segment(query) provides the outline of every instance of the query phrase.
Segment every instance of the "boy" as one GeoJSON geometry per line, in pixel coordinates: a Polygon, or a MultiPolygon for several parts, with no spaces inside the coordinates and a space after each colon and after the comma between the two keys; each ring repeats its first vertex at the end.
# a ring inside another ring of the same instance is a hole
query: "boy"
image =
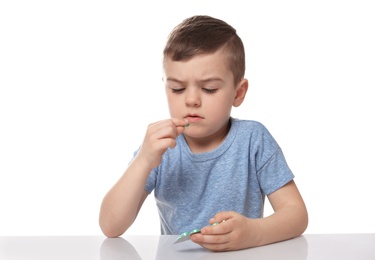
{"type": "Polygon", "coordinates": [[[159,211],[162,234],[176,235],[202,227],[201,233],[192,235],[191,240],[212,251],[223,251],[236,250],[268,244],[292,238],[301,235],[307,227],[308,217],[304,202],[293,180],[294,176],[288,167],[280,148],[265,127],[257,122],[231,118],[231,108],[240,106],[244,99],[248,88],[248,81],[244,78],[245,68],[245,56],[243,44],[235,29],[223,21],[209,16],[193,16],[185,20],[172,31],[165,46],[163,63],[165,87],[171,119],[163,120],[149,125],[143,142],[124,174],[103,199],[100,215],[100,225],[104,234],[109,237],[121,236],[133,223],[145,199],[153,190],[159,211]],[[267,196],[274,210],[271,216],[263,218],[264,197],[267,196]],[[209,225],[217,222],[221,223],[217,225],[209,225]]]}

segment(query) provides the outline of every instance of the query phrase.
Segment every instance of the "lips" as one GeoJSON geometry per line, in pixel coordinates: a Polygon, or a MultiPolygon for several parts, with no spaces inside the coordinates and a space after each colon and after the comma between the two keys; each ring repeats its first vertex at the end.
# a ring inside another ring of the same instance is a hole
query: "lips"
{"type": "Polygon", "coordinates": [[[196,114],[189,114],[186,116],[185,117],[190,123],[193,122],[197,122],[203,120],[201,119],[205,119],[204,118],[196,114]]]}

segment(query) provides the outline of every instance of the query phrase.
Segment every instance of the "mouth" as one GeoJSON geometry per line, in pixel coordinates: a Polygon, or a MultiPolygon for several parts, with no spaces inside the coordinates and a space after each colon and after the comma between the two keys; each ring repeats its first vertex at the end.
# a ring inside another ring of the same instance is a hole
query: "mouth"
{"type": "Polygon", "coordinates": [[[188,123],[197,122],[203,120],[204,118],[196,114],[189,114],[184,117],[190,122],[188,123]]]}

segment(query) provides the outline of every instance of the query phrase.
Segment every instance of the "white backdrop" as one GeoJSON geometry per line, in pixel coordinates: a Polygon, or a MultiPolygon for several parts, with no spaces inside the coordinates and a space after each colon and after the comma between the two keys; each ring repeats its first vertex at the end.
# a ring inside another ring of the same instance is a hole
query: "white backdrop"
{"type": "MultiPolygon", "coordinates": [[[[250,83],[247,99],[241,107],[234,109],[233,117],[256,120],[264,123],[282,147],[309,210],[310,223],[306,233],[326,233],[375,232],[373,203],[375,196],[372,177],[375,173],[374,157],[375,137],[374,111],[375,63],[375,4],[371,1],[338,1],[328,0],[306,1],[250,1],[244,6],[244,1],[86,1],[80,0],[58,1],[0,1],[0,235],[101,235],[98,220],[99,209],[103,196],[124,171],[134,151],[141,143],[147,124],[168,117],[161,76],[161,52],[168,34],[176,24],[186,17],[197,14],[207,14],[223,19],[235,27],[244,42],[247,56],[247,77],[250,83]]],[[[152,195],[146,201],[138,218],[127,234],[159,234],[159,219],[152,195]]]]}

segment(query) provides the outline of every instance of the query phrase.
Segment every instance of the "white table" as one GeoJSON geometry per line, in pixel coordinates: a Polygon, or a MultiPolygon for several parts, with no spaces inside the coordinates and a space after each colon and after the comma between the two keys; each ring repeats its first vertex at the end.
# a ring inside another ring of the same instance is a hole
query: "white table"
{"type": "Polygon", "coordinates": [[[103,260],[126,259],[161,259],[165,260],[174,259],[231,259],[235,260],[244,259],[286,259],[290,260],[297,259],[316,259],[320,260],[329,259],[338,259],[342,260],[349,259],[358,260],[375,259],[375,234],[306,234],[297,238],[265,246],[238,251],[218,253],[211,252],[189,241],[178,244],[172,244],[178,236],[124,236],[120,238],[107,238],[103,236],[27,236],[23,237],[11,236],[0,236],[0,260],[18,260],[25,259],[30,260],[34,259],[43,260],[65,259],[72,260],[78,259],[83,260],[88,259],[93,260],[98,259],[103,260]]]}

